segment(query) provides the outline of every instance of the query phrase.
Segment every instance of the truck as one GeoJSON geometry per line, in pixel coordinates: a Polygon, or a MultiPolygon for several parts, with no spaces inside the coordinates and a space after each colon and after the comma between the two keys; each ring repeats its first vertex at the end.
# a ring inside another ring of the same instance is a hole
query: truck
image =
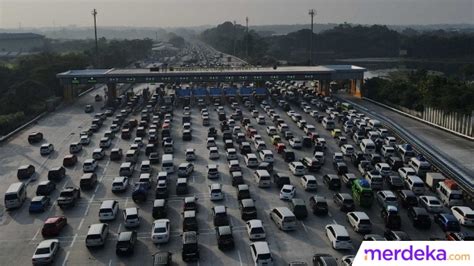
{"type": "Polygon", "coordinates": [[[429,188],[434,191],[438,182],[443,182],[446,178],[443,174],[435,172],[430,172],[426,173],[426,183],[429,188]]]}
{"type": "Polygon", "coordinates": [[[78,188],[72,187],[65,187],[60,193],[57,202],[58,202],[58,206],[62,209],[71,207],[75,206],[76,202],[76,201],[80,199],[80,191],[78,188]]]}

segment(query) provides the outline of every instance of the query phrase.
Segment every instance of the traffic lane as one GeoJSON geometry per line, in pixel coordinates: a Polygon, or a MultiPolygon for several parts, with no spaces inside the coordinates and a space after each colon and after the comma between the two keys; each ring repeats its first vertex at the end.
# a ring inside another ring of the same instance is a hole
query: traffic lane
{"type": "MultiPolygon", "coordinates": [[[[82,106],[90,100],[90,97],[84,96],[71,106],[66,106],[53,113],[41,119],[34,125],[23,131],[0,146],[0,152],[3,156],[0,157],[0,193],[4,193],[10,184],[17,181],[16,175],[16,171],[19,166],[25,164],[31,164],[35,166],[36,170],[36,178],[46,173],[54,162],[63,154],[65,149],[64,145],[73,139],[77,138],[80,131],[80,127],[88,123],[89,119],[92,120],[92,115],[83,113],[82,106]],[[30,145],[27,140],[28,135],[35,131],[42,132],[45,140],[40,143],[30,145]],[[39,150],[41,144],[51,142],[55,146],[55,150],[50,156],[41,156],[39,150]]],[[[63,163],[58,160],[57,164],[61,165],[63,163]]]]}
{"type": "Polygon", "coordinates": [[[472,152],[474,149],[474,142],[468,140],[445,131],[402,115],[367,101],[349,96],[348,99],[368,109],[367,114],[372,112],[386,117],[390,119],[398,125],[403,125],[403,127],[431,147],[438,153],[443,155],[447,159],[456,162],[461,166],[472,173],[474,172],[474,165],[471,159],[472,152]]]}

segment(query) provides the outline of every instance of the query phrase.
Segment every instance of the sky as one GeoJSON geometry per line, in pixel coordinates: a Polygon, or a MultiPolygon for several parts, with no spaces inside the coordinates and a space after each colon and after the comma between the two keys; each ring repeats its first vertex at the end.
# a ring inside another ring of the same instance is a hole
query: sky
{"type": "Polygon", "coordinates": [[[467,23],[474,24],[474,0],[0,0],[0,28],[43,27],[92,26],[92,20],[91,9],[96,8],[98,12],[97,21],[99,26],[164,27],[175,27],[209,25],[216,25],[226,21],[236,21],[241,24],[245,24],[245,17],[249,16],[249,25],[294,24],[307,24],[311,20],[307,11],[311,8],[316,9],[315,23],[334,23],[379,24],[405,25],[410,24],[448,24],[467,23]]]}

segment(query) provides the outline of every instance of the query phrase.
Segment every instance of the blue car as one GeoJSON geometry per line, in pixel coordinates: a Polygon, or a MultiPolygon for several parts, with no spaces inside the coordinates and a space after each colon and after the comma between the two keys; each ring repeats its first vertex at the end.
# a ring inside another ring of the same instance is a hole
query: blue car
{"type": "Polygon", "coordinates": [[[443,231],[448,232],[446,231],[455,232],[460,232],[460,225],[458,221],[454,216],[454,215],[447,213],[440,213],[435,215],[434,220],[441,228],[443,231]]]}
{"type": "Polygon", "coordinates": [[[47,196],[37,196],[32,199],[30,204],[29,211],[30,213],[43,212],[47,209],[46,208],[50,205],[50,198],[47,196]]]}

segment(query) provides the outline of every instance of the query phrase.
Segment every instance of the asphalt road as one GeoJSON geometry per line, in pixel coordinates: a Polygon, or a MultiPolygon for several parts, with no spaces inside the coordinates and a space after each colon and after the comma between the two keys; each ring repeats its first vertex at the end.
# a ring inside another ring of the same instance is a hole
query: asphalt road
{"type": "MultiPolygon", "coordinates": [[[[107,155],[96,172],[100,181],[96,189],[88,192],[84,191],[78,205],[71,209],[63,211],[54,204],[47,212],[40,214],[28,214],[29,201],[25,202],[22,208],[9,212],[0,207],[0,261],[5,265],[29,265],[36,246],[42,239],[40,231],[45,218],[56,215],[66,215],[69,223],[59,238],[62,245],[54,265],[151,265],[151,255],[160,250],[171,251],[176,264],[185,264],[181,260],[182,198],[175,195],[176,174],[171,175],[168,218],[172,221],[171,226],[172,236],[169,243],[155,246],[150,240],[151,226],[153,219],[151,213],[152,206],[151,193],[148,202],[138,205],[132,201],[130,188],[125,194],[112,194],[111,189],[112,179],[119,174],[120,162],[111,162],[107,155]],[[124,258],[115,256],[115,244],[117,233],[124,230],[123,219],[119,214],[117,220],[110,222],[110,233],[104,249],[90,250],[85,247],[85,237],[90,224],[98,223],[98,213],[101,202],[107,199],[118,200],[120,208],[139,206],[142,220],[138,232],[139,241],[132,257],[124,258]]],[[[218,163],[221,176],[219,180],[207,180],[206,167],[209,162],[206,146],[207,127],[202,126],[198,107],[192,107],[193,141],[181,141],[181,109],[176,107],[172,124],[172,135],[175,142],[175,166],[184,161],[185,148],[195,148],[198,158],[195,162],[195,172],[190,181],[190,194],[198,197],[199,240],[201,259],[196,265],[251,265],[251,257],[248,237],[239,214],[235,188],[231,184],[221,135],[217,140],[220,156],[218,163]],[[211,207],[217,204],[227,206],[233,228],[236,247],[233,251],[220,251],[217,246],[212,220],[211,207]],[[225,196],[224,201],[212,203],[209,199],[207,185],[213,182],[222,183],[225,196]]],[[[362,240],[362,235],[354,232],[348,225],[344,213],[338,210],[332,200],[333,192],[323,185],[322,175],[333,172],[330,156],[339,149],[329,132],[299,108],[294,107],[309,123],[315,125],[321,136],[327,139],[326,165],[316,175],[319,185],[318,193],[310,193],[303,190],[298,177],[291,175],[281,156],[275,153],[275,171],[288,173],[297,189],[297,197],[307,201],[311,195],[318,194],[329,199],[329,216],[318,217],[310,214],[306,220],[298,222],[297,230],[290,232],[279,231],[268,215],[271,208],[288,205],[279,198],[279,190],[274,186],[268,189],[261,189],[257,187],[252,175],[252,170],[244,166],[244,160],[240,156],[245,182],[249,185],[258,210],[258,218],[263,221],[271,251],[277,265],[284,265],[293,260],[310,262],[314,253],[328,253],[338,258],[348,254],[355,254],[362,240]],[[333,250],[325,235],[324,226],[332,223],[345,225],[354,243],[354,250],[343,252],[333,250]]],[[[62,164],[62,159],[68,152],[69,143],[79,140],[79,132],[87,128],[92,120],[92,114],[85,114],[82,109],[85,104],[92,103],[95,92],[91,92],[72,105],[64,108],[40,120],[38,124],[19,134],[0,147],[0,194],[3,195],[10,183],[17,182],[16,169],[23,164],[34,164],[37,170],[35,181],[28,180],[28,197],[32,198],[38,181],[47,179],[48,169],[62,164]],[[29,145],[26,136],[33,131],[44,132],[45,139],[55,145],[56,151],[48,157],[42,157],[39,153],[39,144],[29,145]]],[[[82,162],[91,157],[92,150],[98,146],[99,139],[110,126],[112,119],[108,118],[99,132],[93,135],[91,143],[78,155],[79,163],[67,171],[67,178],[58,184],[58,188],[73,185],[78,186],[82,171],[82,162]]],[[[416,229],[409,223],[405,210],[401,210],[403,229],[415,240],[426,240],[432,237],[444,237],[443,233],[435,224],[429,232],[416,229]]],[[[380,216],[380,208],[375,202],[370,210],[364,209],[372,220],[374,233],[383,234],[385,228],[380,216]]],[[[280,108],[274,107],[296,135],[302,137],[303,133],[280,108]]],[[[250,119],[270,149],[274,151],[264,125],[257,125],[255,119],[250,119]]],[[[132,141],[122,140],[119,135],[113,141],[112,147],[119,147],[126,151],[132,141]]],[[[312,156],[312,149],[296,150],[297,158],[312,156]]],[[[218,128],[217,112],[210,110],[211,126],[218,128]]],[[[349,172],[360,174],[349,162],[349,172]]],[[[152,168],[154,177],[159,172],[159,165],[152,168]]],[[[259,108],[266,118],[267,125],[273,124],[268,116],[259,108]]],[[[54,203],[60,192],[56,191],[52,197],[54,203]]],[[[245,117],[251,117],[246,109],[242,108],[245,117]]],[[[146,159],[142,149],[139,161],[146,159]]],[[[133,181],[137,180],[139,173],[135,171],[133,181]]],[[[230,108],[226,106],[227,115],[231,113],[230,108]]],[[[350,192],[344,186],[341,192],[350,192]]]]}

